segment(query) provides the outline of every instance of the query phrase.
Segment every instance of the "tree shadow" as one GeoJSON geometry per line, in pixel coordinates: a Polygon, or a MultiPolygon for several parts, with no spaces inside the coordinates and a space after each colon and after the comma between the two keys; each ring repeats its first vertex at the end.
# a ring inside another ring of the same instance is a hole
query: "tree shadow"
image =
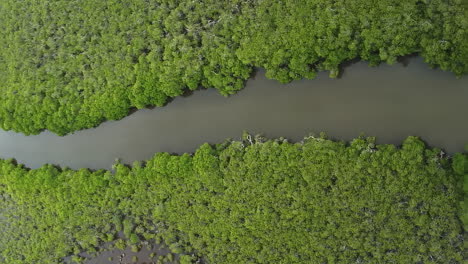
{"type": "Polygon", "coordinates": [[[417,53],[413,53],[408,55],[398,57],[396,61],[404,67],[406,67],[410,64],[411,60],[420,56],[421,55],[417,53]]]}
{"type": "Polygon", "coordinates": [[[339,70],[339,72],[337,76],[337,79],[341,79],[343,76],[345,72],[346,68],[348,68],[353,65],[358,63],[361,62],[361,58],[360,57],[356,57],[356,58],[346,61],[340,64],[338,68],[339,70]]]}
{"type": "MultiPolygon", "coordinates": [[[[348,68],[351,66],[360,62],[367,62],[368,64],[368,61],[363,60],[359,57],[357,57],[350,60],[348,60],[344,62],[339,65],[339,73],[337,77],[339,80],[343,77],[346,70],[348,68]]],[[[404,67],[408,67],[411,62],[416,58],[420,56],[420,54],[415,52],[407,55],[397,57],[397,63],[402,65],[404,67]]],[[[381,61],[378,65],[375,66],[380,66],[381,64],[385,64],[385,61],[381,61]]]]}

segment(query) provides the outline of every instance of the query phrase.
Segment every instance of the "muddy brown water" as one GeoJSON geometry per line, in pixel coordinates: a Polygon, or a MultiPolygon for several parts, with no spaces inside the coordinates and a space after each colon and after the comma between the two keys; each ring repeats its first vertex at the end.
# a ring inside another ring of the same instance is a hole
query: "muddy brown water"
{"type": "Polygon", "coordinates": [[[149,159],[158,151],[175,153],[192,152],[203,142],[218,143],[227,138],[240,139],[243,129],[252,133],[262,133],[268,137],[284,137],[298,141],[311,132],[325,132],[334,139],[349,140],[363,133],[370,136],[376,136],[378,143],[400,144],[409,135],[419,136],[431,145],[443,148],[449,152],[462,151],[464,144],[468,143],[468,76],[458,79],[451,73],[430,69],[421,58],[410,58],[408,65],[397,64],[392,66],[384,65],[373,68],[363,61],[347,67],[340,79],[330,79],[325,72],[320,73],[316,79],[296,81],[286,85],[265,78],[265,72],[261,70],[247,82],[245,89],[227,99],[213,89],[197,91],[190,96],[176,98],[165,107],[138,111],[121,120],[106,122],[96,128],[80,131],[61,137],[47,131],[35,136],[25,136],[19,133],[0,131],[0,158],[13,158],[31,168],[38,168],[45,162],[73,168],[110,168],[117,157],[126,163],[149,159]]]}

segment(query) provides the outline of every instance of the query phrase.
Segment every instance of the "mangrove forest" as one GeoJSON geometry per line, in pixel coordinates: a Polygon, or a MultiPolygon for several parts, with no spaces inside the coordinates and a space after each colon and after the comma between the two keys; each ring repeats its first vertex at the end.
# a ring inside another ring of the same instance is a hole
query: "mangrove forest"
{"type": "Polygon", "coordinates": [[[117,162],[112,170],[91,171],[87,169],[74,170],[47,165],[39,169],[30,170],[12,160],[0,160],[0,263],[62,263],[67,256],[77,263],[85,261],[81,253],[96,254],[104,243],[110,242],[108,247],[123,248],[128,244],[138,251],[145,241],[164,242],[181,263],[261,263],[466,263],[466,229],[468,222],[468,204],[463,202],[468,192],[468,155],[460,153],[450,157],[440,149],[428,147],[416,137],[408,137],[399,148],[393,145],[375,145],[375,138],[358,138],[349,143],[329,140],[324,136],[309,136],[299,143],[290,143],[284,139],[267,140],[262,137],[245,135],[241,141],[228,141],[214,145],[203,144],[192,154],[174,155],[158,152],[152,159],[129,166],[117,162]]]}
{"type": "Polygon", "coordinates": [[[164,105],[172,98],[201,87],[217,89],[223,95],[230,95],[241,89],[255,67],[266,68],[268,77],[283,82],[305,78],[313,79],[318,71],[329,71],[331,77],[337,77],[344,63],[358,59],[377,65],[382,62],[393,64],[402,56],[419,53],[430,66],[436,66],[460,76],[468,72],[468,6],[460,0],[357,0],[345,1],[311,0],[284,1],[236,0],[223,1],[209,0],[150,0],[96,1],[92,0],[32,1],[3,0],[0,6],[0,128],[34,135],[45,129],[62,135],[81,129],[94,127],[106,120],[122,119],[132,109],[164,105]]]}

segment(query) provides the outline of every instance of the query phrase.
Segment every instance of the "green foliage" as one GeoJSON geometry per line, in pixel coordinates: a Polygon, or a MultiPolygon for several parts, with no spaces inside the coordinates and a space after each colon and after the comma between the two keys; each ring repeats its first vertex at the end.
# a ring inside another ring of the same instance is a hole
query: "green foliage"
{"type": "Polygon", "coordinates": [[[140,240],[138,236],[139,235],[137,235],[134,233],[132,233],[129,238],[130,242],[133,244],[137,244],[140,240]]]}
{"type": "Polygon", "coordinates": [[[167,261],[172,262],[174,260],[174,256],[170,253],[166,256],[167,260],[167,261]]]}
{"type": "Polygon", "coordinates": [[[452,165],[454,171],[460,176],[463,183],[461,189],[462,194],[460,200],[460,217],[463,223],[464,223],[464,227],[465,231],[468,231],[468,155],[466,154],[457,153],[453,158],[452,165]]]}
{"type": "Polygon", "coordinates": [[[461,209],[461,218],[464,225],[465,232],[468,232],[468,173],[464,175],[464,194],[463,199],[460,203],[461,209]]]}
{"type": "Polygon", "coordinates": [[[466,154],[456,153],[453,158],[452,165],[453,169],[457,174],[462,175],[466,173],[468,173],[468,158],[466,154]]]}
{"type": "Polygon", "coordinates": [[[126,248],[126,245],[124,240],[120,239],[116,241],[115,246],[117,248],[122,250],[126,248]]]}
{"type": "Polygon", "coordinates": [[[115,238],[114,234],[110,233],[109,234],[108,232],[106,241],[110,242],[115,240],[115,238]]]}
{"type": "Polygon", "coordinates": [[[139,252],[141,248],[140,247],[140,246],[135,245],[131,245],[131,251],[137,253],[135,252],[139,252]]]}
{"type": "Polygon", "coordinates": [[[191,264],[193,263],[192,258],[188,255],[184,255],[180,256],[179,260],[180,264],[191,264]]]}
{"type": "Polygon", "coordinates": [[[71,259],[71,262],[74,263],[80,264],[83,263],[83,262],[85,259],[81,257],[77,256],[73,256],[71,259]]]}
{"type": "Polygon", "coordinates": [[[123,231],[126,237],[131,237],[134,226],[134,225],[131,219],[127,218],[123,221],[123,231]]]}
{"type": "Polygon", "coordinates": [[[169,246],[170,251],[176,254],[180,254],[184,252],[184,251],[180,246],[178,243],[174,243],[170,245],[169,246]]]}
{"type": "MultiPolygon", "coordinates": [[[[439,149],[427,148],[422,141],[414,137],[406,139],[400,149],[392,145],[376,145],[374,138],[358,138],[349,143],[332,141],[322,137],[306,137],[302,143],[289,143],[284,140],[254,140],[250,143],[234,141],[215,146],[203,145],[194,154],[174,155],[159,153],[143,165],[137,164],[131,167],[116,163],[114,174],[103,170],[98,171],[61,169],[48,165],[31,171],[9,160],[0,160],[0,263],[61,263],[65,257],[91,251],[104,244],[117,227],[114,223],[121,222],[134,248],[140,247],[138,234],[154,234],[157,239],[162,239],[174,253],[187,253],[180,256],[180,263],[196,262],[200,255],[209,263],[464,263],[466,259],[466,234],[462,221],[466,221],[466,203],[461,206],[465,209],[460,216],[460,198],[466,194],[467,156],[458,153],[451,159],[446,158],[439,149]],[[188,252],[195,252],[196,256],[188,257],[188,252]]],[[[114,247],[125,248],[125,240],[117,239],[114,247]]],[[[166,260],[178,260],[177,256],[168,254],[166,260]]]]}
{"type": "Polygon", "coordinates": [[[93,127],[107,119],[119,119],[127,115],[132,106],[139,109],[149,106],[162,106],[171,98],[181,95],[185,90],[194,90],[199,87],[214,88],[224,95],[231,95],[241,89],[254,67],[266,68],[268,77],[284,82],[304,78],[315,78],[317,71],[328,70],[331,77],[338,77],[342,63],[359,57],[373,65],[383,62],[394,64],[399,56],[418,53],[431,65],[462,75],[468,72],[468,7],[459,0],[381,0],[377,1],[359,0],[348,1],[308,0],[285,1],[281,0],[258,1],[242,0],[220,1],[213,0],[195,1],[184,0],[110,1],[79,0],[57,1],[29,1],[3,0],[0,9],[0,128],[36,135],[44,128],[61,135],[80,129],[93,127]]]}

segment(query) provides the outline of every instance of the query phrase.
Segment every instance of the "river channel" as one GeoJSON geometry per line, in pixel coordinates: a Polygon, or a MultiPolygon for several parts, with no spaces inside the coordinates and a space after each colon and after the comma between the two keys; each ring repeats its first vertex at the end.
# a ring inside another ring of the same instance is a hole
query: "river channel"
{"type": "Polygon", "coordinates": [[[296,81],[286,85],[267,79],[263,70],[259,70],[254,78],[247,81],[245,89],[235,95],[225,98],[214,89],[200,90],[187,97],[178,97],[164,107],[137,111],[122,120],[105,122],[96,128],[80,131],[61,137],[47,131],[35,136],[28,136],[10,131],[0,131],[0,158],[14,158],[28,167],[35,168],[47,163],[76,168],[109,169],[117,157],[126,163],[149,159],[157,152],[168,152],[175,153],[192,152],[203,142],[218,143],[227,138],[240,139],[243,129],[253,134],[260,133],[268,137],[284,137],[296,141],[311,133],[326,132],[332,139],[349,140],[363,134],[377,137],[377,142],[399,144],[409,135],[419,136],[432,146],[440,147],[449,152],[462,151],[464,144],[468,143],[468,77],[458,79],[451,73],[431,69],[418,57],[412,57],[405,64],[401,63],[391,66],[370,67],[364,62],[359,62],[345,68],[343,75],[338,79],[330,79],[325,72],[320,73],[316,79],[296,81]]]}

